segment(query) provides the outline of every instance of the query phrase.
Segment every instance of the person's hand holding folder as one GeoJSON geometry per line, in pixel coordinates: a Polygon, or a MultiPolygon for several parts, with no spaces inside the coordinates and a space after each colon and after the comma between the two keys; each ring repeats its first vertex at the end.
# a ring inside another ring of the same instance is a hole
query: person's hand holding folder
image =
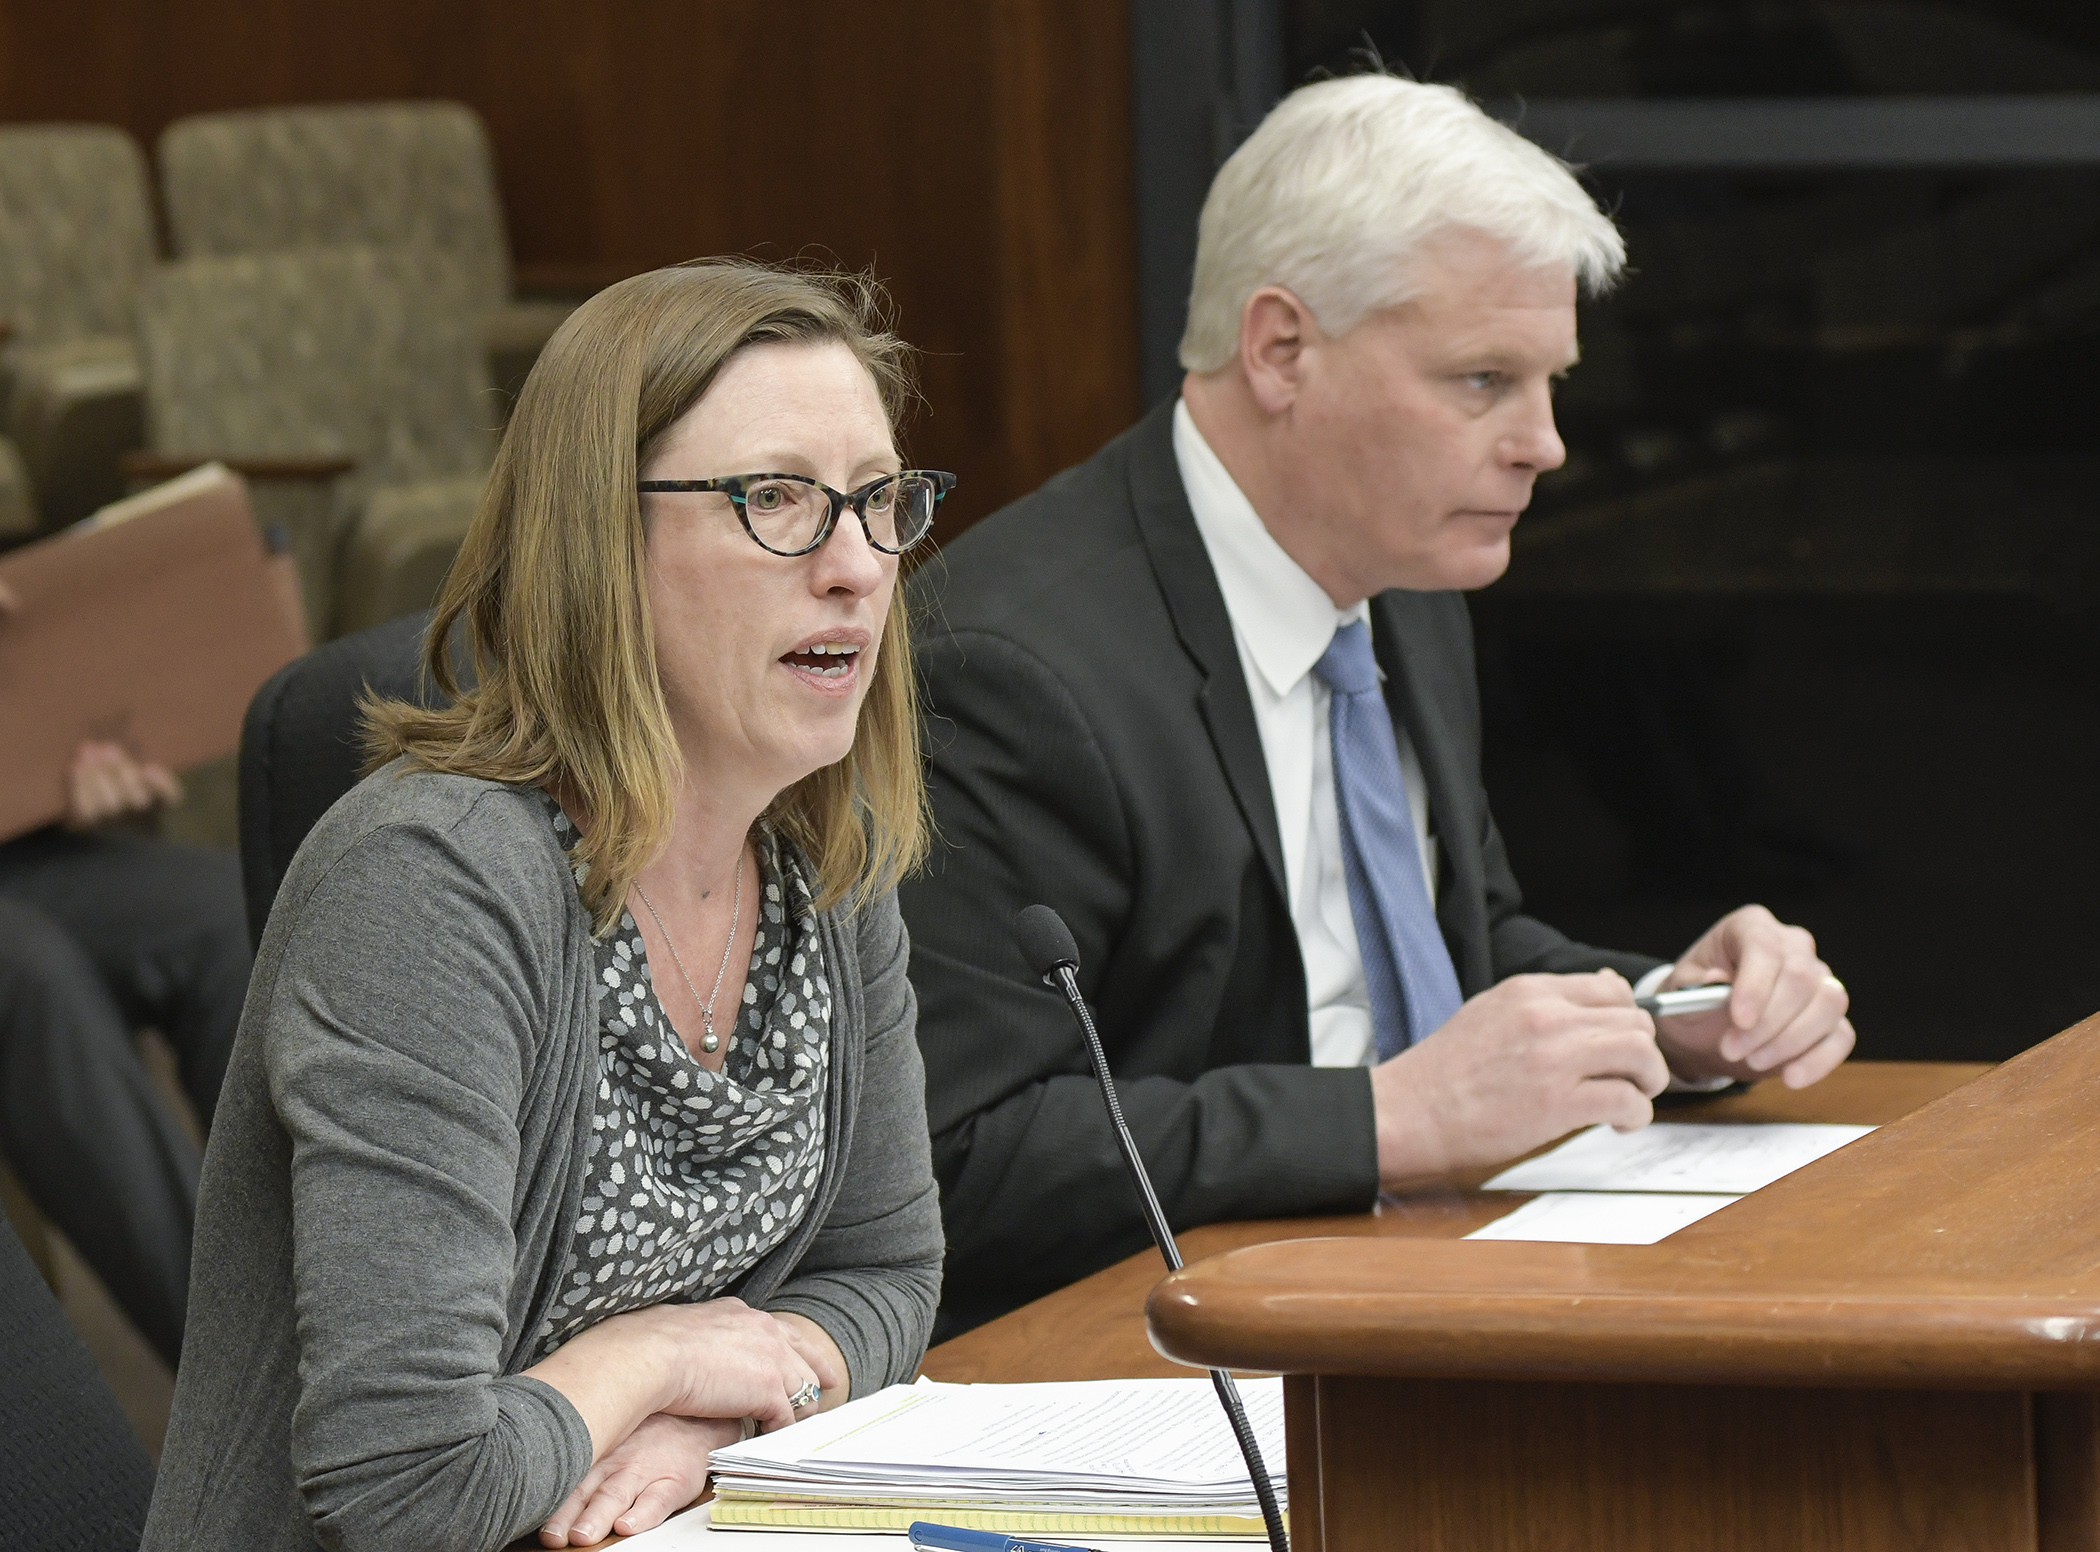
{"type": "MultiPolygon", "coordinates": [[[[68,770],[66,827],[80,832],[180,801],[184,791],[178,778],[158,762],[138,760],[120,744],[103,740],[84,740],[77,749],[68,770]]],[[[0,623],[19,609],[19,600],[4,580],[0,580],[0,623]]]]}
{"type": "Polygon", "coordinates": [[[86,740],[79,747],[68,770],[68,808],[64,823],[69,830],[86,831],[179,802],[184,792],[179,779],[162,764],[137,759],[121,745],[110,741],[86,740]]]}
{"type": "Polygon", "coordinates": [[[224,468],[211,465],[110,507],[83,522],[0,556],[0,749],[0,841],[55,822],[86,829],[175,800],[181,790],[170,772],[232,753],[249,699],[270,674],[306,648],[306,631],[289,554],[273,550],[256,527],[244,484],[224,468]]]}

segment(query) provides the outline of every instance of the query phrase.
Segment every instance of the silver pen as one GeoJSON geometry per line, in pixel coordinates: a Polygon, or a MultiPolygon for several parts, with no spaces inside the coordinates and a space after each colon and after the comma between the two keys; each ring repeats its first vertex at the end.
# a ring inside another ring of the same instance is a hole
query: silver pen
{"type": "Polygon", "coordinates": [[[1715,983],[1658,992],[1635,998],[1636,1006],[1656,1018],[1710,1011],[1725,1006],[1732,991],[1730,983],[1715,983]]]}

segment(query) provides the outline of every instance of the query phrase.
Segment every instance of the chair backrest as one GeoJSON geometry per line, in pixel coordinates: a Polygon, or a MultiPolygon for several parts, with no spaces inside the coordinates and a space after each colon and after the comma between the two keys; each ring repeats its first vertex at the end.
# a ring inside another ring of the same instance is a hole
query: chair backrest
{"type": "MultiPolygon", "coordinates": [[[[320,817],[358,782],[364,758],[357,707],[367,690],[384,697],[435,705],[441,699],[422,673],[422,643],[431,616],[426,612],[403,617],[324,645],[280,669],[255,695],[246,713],[240,742],[238,785],[241,863],[251,936],[258,944],[278,887],[300,844],[320,817]]],[[[463,652],[454,655],[463,683],[472,683],[463,652]]]]}
{"type": "Polygon", "coordinates": [[[488,466],[499,414],[473,317],[446,265],[417,249],[338,248],[187,261],[161,267],[139,294],[139,332],[150,444],[170,454],[246,457],[346,456],[358,461],[354,482],[365,487],[475,471],[488,466]]]}
{"type": "Polygon", "coordinates": [[[131,332],[136,291],[156,256],[145,162],[137,144],[122,129],[97,125],[32,125],[0,127],[0,317],[12,326],[15,338],[28,344],[131,332]]]}
{"type": "Polygon", "coordinates": [[[141,1541],[153,1485],[152,1463],[89,1355],[11,1227],[0,1218],[0,1515],[40,1546],[59,1552],[135,1552],[141,1541]]]}
{"type": "Polygon", "coordinates": [[[509,255],[488,135],[480,118],[462,103],[403,102],[262,109],[195,116],[172,123],[159,142],[159,158],[172,239],[178,256],[217,256],[335,245],[424,246],[451,254],[466,274],[469,293],[484,311],[503,304],[510,294],[509,255]]]}

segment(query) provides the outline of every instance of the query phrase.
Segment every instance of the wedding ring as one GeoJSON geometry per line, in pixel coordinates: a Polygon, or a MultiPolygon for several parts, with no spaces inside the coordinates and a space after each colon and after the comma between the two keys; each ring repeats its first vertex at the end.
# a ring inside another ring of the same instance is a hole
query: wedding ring
{"type": "Polygon", "coordinates": [[[804,1383],[802,1387],[788,1397],[792,1411],[815,1405],[821,1400],[822,1391],[816,1381],[812,1380],[804,1383]]]}

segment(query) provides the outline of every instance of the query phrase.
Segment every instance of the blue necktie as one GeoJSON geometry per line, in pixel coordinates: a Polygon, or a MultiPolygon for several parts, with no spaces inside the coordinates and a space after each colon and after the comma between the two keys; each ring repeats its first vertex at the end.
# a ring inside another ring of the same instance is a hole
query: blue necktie
{"type": "Polygon", "coordinates": [[[1332,762],[1348,894],[1366,976],[1378,1059],[1383,1061],[1437,1030],[1457,1011],[1463,1000],[1449,950],[1441,935],[1428,894],[1393,725],[1382,691],[1367,627],[1357,620],[1339,628],[1313,671],[1331,690],[1332,762]]]}

